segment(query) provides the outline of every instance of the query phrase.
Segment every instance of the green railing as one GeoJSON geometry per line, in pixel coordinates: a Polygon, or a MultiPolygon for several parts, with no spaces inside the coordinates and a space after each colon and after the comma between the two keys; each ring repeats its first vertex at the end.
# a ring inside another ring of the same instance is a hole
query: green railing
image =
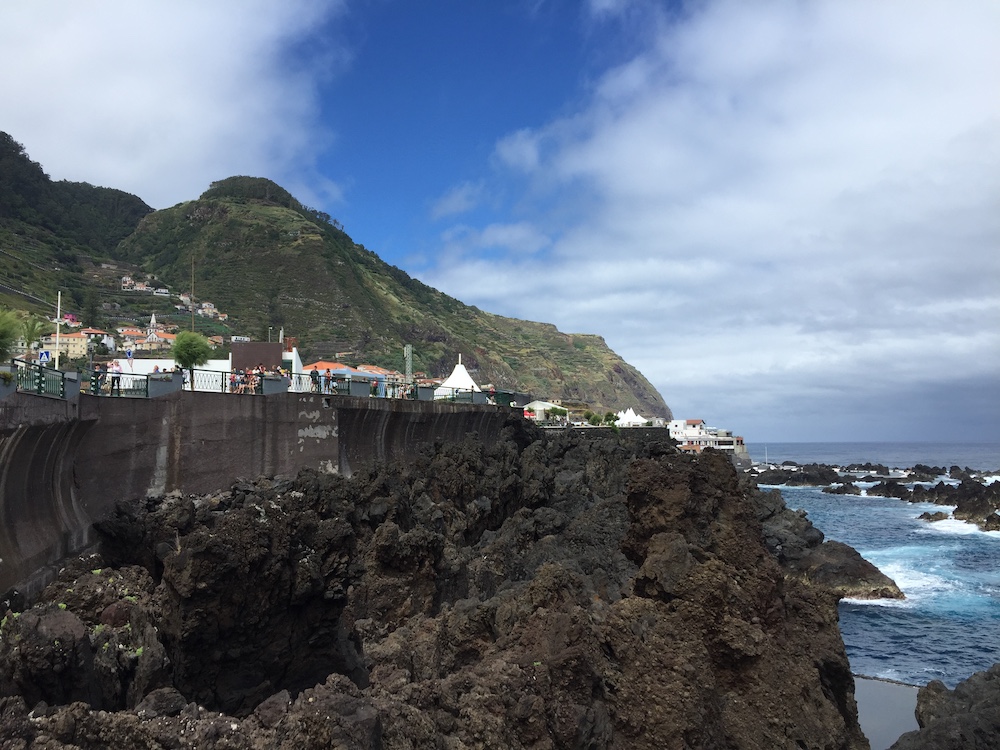
{"type": "Polygon", "coordinates": [[[43,395],[55,396],[61,398],[66,398],[66,374],[61,371],[46,367],[40,364],[14,358],[12,362],[18,390],[43,395]]]}
{"type": "MultiPolygon", "coordinates": [[[[393,399],[430,400],[435,398],[433,388],[407,386],[397,382],[334,376],[314,383],[310,373],[295,373],[279,384],[270,375],[262,379],[236,372],[195,369],[182,371],[183,390],[205,392],[259,394],[290,392],[335,395],[368,396],[393,399]]],[[[85,385],[88,393],[97,396],[142,398],[158,397],[180,388],[180,384],[163,385],[173,377],[171,373],[138,374],[127,372],[117,373],[84,371],[82,383],[78,383],[76,373],[69,374],[25,360],[15,359],[11,362],[18,390],[63,398],[74,398],[79,391],[78,385],[85,385]],[[66,383],[71,380],[71,389],[66,383]]],[[[477,392],[455,388],[443,398],[456,403],[492,403],[509,407],[517,394],[503,391],[477,392]]]]}
{"type": "Polygon", "coordinates": [[[143,398],[149,398],[149,379],[148,375],[129,373],[117,373],[102,371],[98,374],[88,370],[87,375],[88,393],[97,396],[143,398]]]}

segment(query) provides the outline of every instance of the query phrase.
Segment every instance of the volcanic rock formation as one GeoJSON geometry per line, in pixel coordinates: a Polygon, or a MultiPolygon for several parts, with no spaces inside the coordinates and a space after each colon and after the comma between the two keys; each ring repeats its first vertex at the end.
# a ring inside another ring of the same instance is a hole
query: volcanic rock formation
{"type": "Polygon", "coordinates": [[[997,739],[1000,735],[1000,663],[987,670],[976,673],[950,691],[937,679],[918,691],[916,717],[920,729],[905,734],[892,746],[892,750],[992,750],[997,747],[997,739]]]}
{"type": "Polygon", "coordinates": [[[838,627],[831,569],[838,558],[861,564],[781,503],[780,496],[741,485],[727,457],[709,450],[697,458],[679,454],[669,441],[594,430],[543,435],[514,419],[500,442],[428,446],[411,464],[374,467],[348,478],[307,471],[296,478],[246,481],[209,497],[167,496],[124,505],[102,527],[102,554],[69,564],[29,610],[5,615],[0,629],[0,748],[208,747],[255,748],[868,748],[857,721],[852,678],[838,627]]]}

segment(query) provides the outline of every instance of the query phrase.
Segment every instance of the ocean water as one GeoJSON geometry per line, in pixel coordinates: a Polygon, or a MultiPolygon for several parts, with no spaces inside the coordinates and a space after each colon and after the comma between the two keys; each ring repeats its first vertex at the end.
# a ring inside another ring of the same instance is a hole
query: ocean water
{"type": "MultiPolygon", "coordinates": [[[[1000,532],[983,532],[971,524],[955,521],[931,523],[916,518],[925,511],[950,510],[946,507],[875,497],[824,494],[819,487],[779,487],[788,507],[805,510],[813,523],[829,538],[848,543],[895,581],[908,597],[903,601],[843,601],[840,606],[840,625],[853,673],[916,685],[938,678],[951,688],[965,678],[1000,661],[1000,532]]],[[[964,452],[953,445],[943,446],[940,453],[927,453],[927,444],[797,444],[782,444],[774,456],[776,445],[767,449],[770,462],[789,460],[835,464],[868,461],[903,468],[919,463],[940,466],[960,465],[980,470],[1000,467],[1000,445],[972,445],[964,452]],[[819,445],[833,446],[823,453],[819,445]]]]}
{"type": "Polygon", "coordinates": [[[954,465],[986,471],[1000,468],[1000,443],[819,443],[769,443],[747,444],[752,461],[778,463],[788,460],[801,464],[812,463],[824,463],[834,465],[844,465],[869,462],[882,464],[892,468],[907,468],[919,464],[949,468],[954,465]]]}

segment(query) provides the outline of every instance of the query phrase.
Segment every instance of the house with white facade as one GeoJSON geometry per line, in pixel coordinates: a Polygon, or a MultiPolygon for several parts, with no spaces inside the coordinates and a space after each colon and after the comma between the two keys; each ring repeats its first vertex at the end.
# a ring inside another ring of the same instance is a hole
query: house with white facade
{"type": "Polygon", "coordinates": [[[670,437],[676,441],[680,450],[692,453],[700,453],[706,448],[711,448],[731,454],[735,462],[741,464],[745,462],[749,465],[750,457],[742,437],[733,435],[732,431],[709,427],[702,419],[691,419],[687,420],[673,419],[668,426],[670,437]]]}

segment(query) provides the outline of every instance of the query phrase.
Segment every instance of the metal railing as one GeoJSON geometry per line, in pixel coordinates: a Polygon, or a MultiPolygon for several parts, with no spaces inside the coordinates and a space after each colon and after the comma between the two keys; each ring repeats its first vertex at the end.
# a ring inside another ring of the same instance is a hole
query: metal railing
{"type": "Polygon", "coordinates": [[[292,390],[303,393],[314,393],[328,395],[348,395],[350,391],[350,382],[348,378],[341,376],[332,376],[328,378],[321,374],[314,380],[309,373],[292,373],[292,390]]]}
{"type": "Polygon", "coordinates": [[[66,398],[67,389],[66,384],[67,376],[64,372],[21,359],[12,359],[12,367],[18,390],[37,394],[66,398]]]}
{"type": "Polygon", "coordinates": [[[127,373],[118,373],[103,371],[96,375],[93,371],[87,371],[88,394],[99,396],[149,398],[149,376],[141,374],[127,373]]]}
{"type": "Polygon", "coordinates": [[[267,373],[262,377],[251,372],[206,370],[205,369],[182,369],[183,389],[189,391],[259,395],[294,390],[295,377],[283,381],[291,385],[274,385],[276,376],[272,373],[267,373]]]}
{"type": "Polygon", "coordinates": [[[223,393],[230,392],[230,383],[233,373],[198,369],[183,369],[182,373],[184,380],[184,389],[202,392],[218,392],[223,393]]]}
{"type": "Polygon", "coordinates": [[[458,403],[473,403],[475,391],[468,389],[453,388],[439,396],[435,388],[435,400],[445,400],[458,403]]]}
{"type": "MultiPolygon", "coordinates": [[[[84,371],[81,385],[93,396],[148,398],[176,390],[181,385],[165,386],[159,381],[183,377],[183,390],[205,392],[255,394],[288,392],[414,400],[445,400],[456,403],[511,405],[515,398],[524,398],[524,394],[492,390],[486,393],[465,389],[453,389],[445,395],[437,395],[432,387],[417,387],[392,380],[357,378],[342,375],[313,379],[310,373],[293,373],[285,377],[286,386],[274,382],[272,375],[262,378],[237,372],[196,369],[181,370],[181,376],[170,373],[143,374],[84,371]]],[[[65,398],[74,397],[79,391],[76,373],[67,373],[25,360],[13,359],[11,368],[20,391],[65,398]],[[72,381],[72,388],[67,388],[67,381],[72,381]]]]}

